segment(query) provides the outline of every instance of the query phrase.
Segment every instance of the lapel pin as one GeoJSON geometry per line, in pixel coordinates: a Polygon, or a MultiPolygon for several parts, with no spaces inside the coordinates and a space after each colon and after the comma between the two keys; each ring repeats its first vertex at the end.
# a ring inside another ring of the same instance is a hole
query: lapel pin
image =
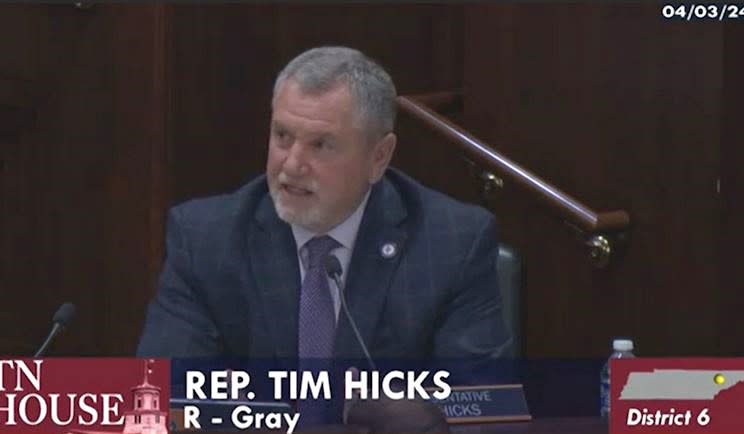
{"type": "Polygon", "coordinates": [[[383,244],[381,248],[381,254],[384,258],[389,259],[393,257],[397,254],[397,247],[395,243],[391,243],[389,242],[384,244],[383,244]]]}

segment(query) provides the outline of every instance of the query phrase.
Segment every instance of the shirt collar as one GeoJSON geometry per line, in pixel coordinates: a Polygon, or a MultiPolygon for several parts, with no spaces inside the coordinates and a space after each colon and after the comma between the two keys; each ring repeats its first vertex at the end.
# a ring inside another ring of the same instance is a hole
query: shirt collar
{"type": "MultiPolygon", "coordinates": [[[[365,195],[362,201],[354,212],[344,221],[330,230],[326,234],[337,241],[345,248],[352,250],[357,236],[359,227],[371,192],[370,188],[365,195]]],[[[315,233],[292,223],[291,227],[296,243],[298,252],[311,238],[324,234],[315,233]]]]}

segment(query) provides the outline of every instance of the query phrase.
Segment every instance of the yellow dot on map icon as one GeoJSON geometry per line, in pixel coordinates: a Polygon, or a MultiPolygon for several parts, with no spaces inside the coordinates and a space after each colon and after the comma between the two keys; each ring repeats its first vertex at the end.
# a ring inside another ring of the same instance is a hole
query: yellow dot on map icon
{"type": "Polygon", "coordinates": [[[725,382],[725,377],[721,374],[716,374],[714,377],[714,382],[718,385],[723,385],[725,382]]]}

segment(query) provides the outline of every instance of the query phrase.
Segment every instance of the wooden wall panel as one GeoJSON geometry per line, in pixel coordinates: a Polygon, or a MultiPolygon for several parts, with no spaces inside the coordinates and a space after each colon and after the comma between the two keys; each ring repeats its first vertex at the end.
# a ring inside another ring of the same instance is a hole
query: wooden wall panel
{"type": "Polygon", "coordinates": [[[740,54],[742,41],[744,41],[744,27],[734,22],[725,24],[724,35],[724,87],[722,92],[724,113],[722,119],[723,127],[721,153],[721,173],[720,192],[722,203],[719,232],[720,247],[718,261],[720,272],[721,294],[716,301],[719,305],[719,331],[717,339],[721,354],[740,357],[744,351],[741,343],[744,339],[744,327],[742,327],[742,312],[744,312],[744,281],[741,277],[742,247],[744,243],[744,230],[741,225],[744,220],[744,172],[741,167],[744,162],[744,142],[741,125],[744,114],[744,84],[741,79],[744,74],[744,60],[740,54]]]}
{"type": "MultiPolygon", "coordinates": [[[[133,352],[162,257],[163,214],[169,205],[188,198],[227,191],[264,170],[272,79],[282,65],[302,50],[320,44],[344,44],[361,48],[389,68],[402,93],[460,88],[462,75],[462,7],[443,5],[371,6],[227,5],[128,5],[96,5],[86,10],[67,5],[2,6],[0,17],[0,76],[33,84],[35,122],[30,131],[3,133],[1,142],[0,271],[0,328],[18,330],[17,336],[0,336],[0,353],[29,354],[46,333],[51,315],[60,303],[69,299],[78,305],[79,317],[54,348],[56,354],[99,355],[125,355],[133,352]]],[[[401,138],[400,157],[426,170],[426,148],[418,147],[420,134],[401,138]]]]}
{"type": "MultiPolygon", "coordinates": [[[[597,209],[626,208],[635,222],[628,248],[608,270],[593,270],[575,233],[508,183],[491,204],[501,223],[502,237],[522,251],[526,262],[525,354],[529,356],[605,356],[610,337],[623,333],[637,338],[640,355],[739,354],[741,299],[737,274],[741,193],[739,121],[742,114],[741,60],[737,50],[742,30],[730,24],[666,22],[659,17],[658,7],[630,4],[529,5],[298,5],[282,4],[170,5],[98,5],[83,11],[68,5],[2,5],[0,18],[0,79],[27,84],[34,118],[20,131],[0,133],[0,298],[0,328],[17,330],[17,336],[0,335],[0,353],[28,354],[43,337],[54,309],[65,299],[78,303],[81,315],[55,348],[58,354],[124,355],[133,350],[162,256],[162,227],[165,208],[184,199],[231,190],[264,170],[271,90],[275,74],[288,60],[307,47],[342,43],[362,49],[388,67],[402,94],[465,88],[464,125],[522,164],[597,209]]],[[[427,184],[463,200],[480,200],[468,166],[440,139],[401,118],[399,148],[394,163],[427,184]]]]}
{"type": "Polygon", "coordinates": [[[151,259],[162,246],[162,193],[165,147],[162,66],[165,53],[164,21],[165,7],[141,5],[97,5],[85,11],[69,5],[3,6],[0,41],[14,40],[14,51],[4,52],[0,72],[32,83],[37,96],[36,123],[14,143],[4,144],[2,151],[2,272],[0,329],[17,331],[0,342],[0,354],[29,354],[43,339],[55,310],[64,300],[77,304],[79,315],[54,348],[57,354],[94,355],[132,355],[144,313],[142,309],[152,290],[155,267],[151,259]]]}
{"type": "MultiPolygon", "coordinates": [[[[637,338],[642,355],[718,354],[722,330],[733,325],[719,315],[734,292],[720,286],[718,236],[724,232],[710,222],[720,218],[720,200],[715,191],[719,174],[719,143],[732,143],[732,126],[721,137],[724,116],[734,120],[739,112],[721,106],[720,91],[735,75],[725,61],[722,26],[711,24],[688,25],[661,20],[657,6],[576,4],[566,5],[511,5],[427,6],[329,6],[251,5],[187,6],[174,8],[173,93],[172,203],[191,197],[228,190],[263,171],[270,92],[274,75],[283,64],[302,49],[323,44],[345,44],[362,48],[389,68],[402,94],[465,87],[466,107],[465,125],[497,144],[507,154],[596,208],[628,208],[635,222],[629,247],[608,270],[592,270],[574,233],[508,184],[493,205],[502,222],[503,237],[523,250],[527,266],[526,355],[605,355],[611,335],[627,334],[637,338]],[[709,294],[710,304],[699,304],[701,291],[709,294]]],[[[476,188],[466,174],[469,169],[442,141],[401,118],[401,145],[394,163],[423,181],[461,199],[477,202],[476,188]]]]}
{"type": "Polygon", "coordinates": [[[527,269],[525,334],[527,356],[601,356],[607,353],[612,336],[634,336],[641,355],[712,355],[718,353],[720,296],[728,290],[721,283],[717,264],[720,200],[716,191],[721,140],[724,63],[722,26],[717,24],[668,22],[662,19],[657,5],[623,4],[560,4],[533,3],[526,5],[475,5],[465,8],[465,119],[468,126],[509,156],[596,209],[627,209],[634,223],[627,251],[606,270],[593,270],[571,230],[509,186],[493,206],[503,222],[503,233],[523,252],[527,269]]]}
{"type": "MultiPolygon", "coordinates": [[[[462,7],[451,5],[265,5],[231,4],[177,6],[174,13],[174,81],[173,193],[172,200],[176,202],[192,197],[228,191],[264,171],[273,80],[283,65],[303,50],[322,45],[347,45],[360,49],[380,62],[389,70],[401,94],[461,87],[462,69],[462,7]]],[[[400,155],[420,156],[417,164],[427,166],[426,147],[410,136],[401,138],[400,155]]]]}

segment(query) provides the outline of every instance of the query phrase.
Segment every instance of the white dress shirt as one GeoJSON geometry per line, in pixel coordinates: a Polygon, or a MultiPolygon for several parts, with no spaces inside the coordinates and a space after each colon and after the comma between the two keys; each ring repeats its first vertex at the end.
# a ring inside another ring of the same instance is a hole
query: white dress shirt
{"type": "MultiPolygon", "coordinates": [[[[357,208],[346,220],[324,234],[319,234],[308,230],[299,226],[292,224],[291,227],[296,243],[300,269],[301,281],[304,281],[305,274],[307,266],[307,248],[305,245],[310,239],[317,236],[328,235],[337,241],[341,246],[330,252],[338,258],[342,268],[342,274],[340,278],[342,286],[345,285],[347,273],[359,228],[371,190],[368,190],[363,200],[357,208]]],[[[336,286],[329,277],[328,282],[334,306],[335,315],[337,321],[340,310],[340,295],[336,289],[336,286]]]]}

